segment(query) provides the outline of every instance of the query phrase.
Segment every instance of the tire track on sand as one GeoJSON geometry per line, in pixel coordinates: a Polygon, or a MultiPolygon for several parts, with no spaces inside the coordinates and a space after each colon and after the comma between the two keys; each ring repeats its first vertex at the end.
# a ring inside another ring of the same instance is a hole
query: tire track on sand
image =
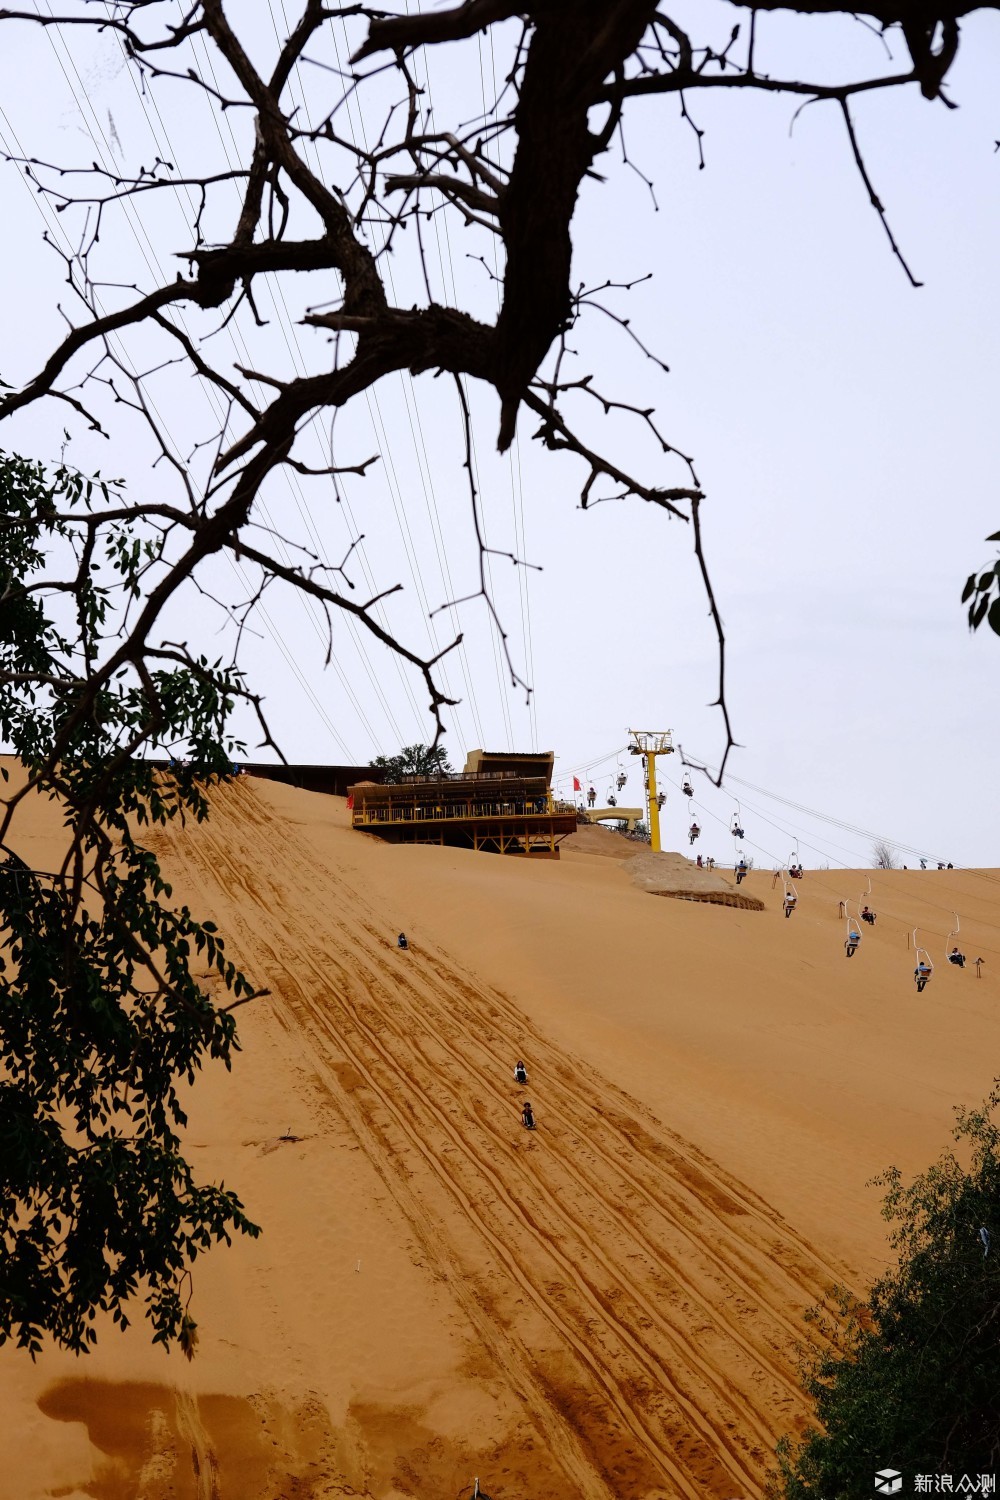
{"type": "MultiPolygon", "coordinates": [[[[820,1270],[810,1248],[741,1183],[707,1175],[701,1158],[622,1092],[541,1036],[507,998],[491,992],[438,952],[395,958],[372,923],[371,904],[335,872],[320,870],[267,810],[244,782],[213,798],[214,825],[169,835],[170,846],[206,889],[220,882],[247,892],[253,921],[241,921],[240,944],[249,956],[267,949],[277,973],[266,975],[312,1039],[339,1109],[350,1109],[362,1145],[377,1132],[376,1170],[393,1173],[396,1199],[432,1248],[451,1234],[469,1283],[472,1323],[504,1367],[530,1383],[546,1413],[546,1441],[584,1494],[730,1494],[755,1483],[778,1416],[797,1394],[783,1355],[780,1325],[801,1294],[800,1266],[814,1279],[820,1270]],[[501,1122],[512,1116],[511,1101],[496,1082],[507,1070],[513,1039],[531,1031],[544,1058],[551,1132],[515,1147],[501,1122]],[[554,1385],[550,1353],[525,1361],[525,1321],[516,1292],[569,1352],[573,1401],[566,1411],[566,1360],[554,1385]],[[337,911],[317,929],[296,916],[296,894],[321,879],[337,911]],[[662,1477],[655,1490],[622,1482],[621,1456],[632,1466],[641,1447],[662,1477]],[[453,1201],[430,1211],[408,1186],[432,1175],[453,1201]],[[366,1082],[364,1088],[346,1095],[335,1069],[346,1060],[366,1082]],[[785,1264],[768,1280],[759,1274],[775,1249],[785,1264]],[[553,1444],[557,1428],[574,1434],[575,1448],[553,1444]],[[600,1115],[581,1092],[612,1103],[600,1115]],[[440,1102],[471,1096],[472,1110],[440,1102]]],[[[428,1253],[448,1275],[448,1258],[428,1253]]]]}
{"type": "MultiPolygon", "coordinates": [[[[314,1067],[327,1086],[325,1101],[350,1127],[356,1141],[401,1212],[435,1279],[447,1286],[491,1360],[495,1379],[507,1385],[549,1454],[584,1500],[619,1500],[624,1494],[650,1500],[674,1500],[678,1494],[697,1500],[707,1492],[694,1490],[686,1483],[664,1487],[662,1470],[651,1462],[643,1446],[623,1439],[592,1390],[577,1381],[551,1348],[531,1354],[531,1345],[517,1334],[505,1309],[499,1307],[489,1272],[469,1274],[465,1266],[456,1266],[455,1245],[426,1201],[426,1186],[411,1169],[392,1130],[392,1111],[383,1119],[360,1095],[353,1078],[344,1086],[343,1073],[352,1067],[362,1079],[361,1058],[341,1046],[312,1048],[314,1067]]],[[[273,958],[267,978],[274,986],[275,1009],[285,1025],[307,1042],[312,1034],[313,1007],[301,996],[294,975],[260,938],[260,929],[241,919],[226,924],[247,957],[257,960],[263,949],[273,958]]],[[[171,861],[211,898],[212,887],[220,883],[220,869],[210,860],[197,858],[183,834],[180,842],[169,840],[171,861]]],[[[376,1103],[382,1103],[380,1092],[368,1079],[368,1092],[376,1103]]]]}
{"type": "MultiPolygon", "coordinates": [[[[706,1495],[731,1493],[733,1482],[746,1483],[747,1465],[735,1462],[729,1448],[688,1399],[680,1411],[674,1405],[678,1392],[656,1387],[670,1376],[663,1368],[645,1367],[632,1330],[608,1318],[600,1300],[587,1291],[579,1266],[565,1256],[556,1240],[526,1215],[524,1205],[515,1204],[500,1175],[470,1151],[467,1141],[446,1114],[425,1095],[417,1078],[386,1052],[383,1044],[332,979],[333,969],[341,986],[350,982],[333,955],[318,949],[315,931],[301,934],[277,915],[270,899],[266,908],[272,933],[264,937],[263,920],[248,932],[258,953],[267,952],[279,973],[283,998],[293,1006],[301,1029],[313,1036],[321,1055],[326,1042],[361,1075],[400,1134],[390,1144],[391,1160],[406,1165],[405,1146],[437,1178],[479,1241],[485,1240],[491,1253],[486,1276],[501,1268],[504,1281],[515,1283],[539,1320],[555,1332],[556,1342],[573,1353],[582,1369],[574,1381],[604,1410],[604,1424],[623,1427],[680,1494],[697,1500],[706,1495]],[[338,1025],[315,999],[317,991],[339,1004],[338,1025]],[[455,1154],[443,1161],[443,1152],[429,1143],[447,1137],[455,1154]],[[316,985],[311,990],[299,980],[303,970],[312,971],[316,985]],[[472,1184],[461,1180],[461,1167],[472,1167],[472,1184]],[[623,1392],[618,1371],[624,1364],[628,1390],[623,1392]],[[534,1246],[526,1242],[525,1225],[533,1231],[534,1246]],[[508,1211],[497,1224],[498,1204],[508,1211]]],[[[211,847],[211,869],[232,871],[236,884],[246,878],[222,841],[200,830],[200,841],[211,847]]],[[[481,1243],[477,1254],[462,1261],[466,1276],[483,1276],[481,1243]]],[[[435,1233],[456,1245],[463,1239],[444,1216],[435,1233]]],[[[518,1321],[513,1306],[508,1315],[518,1321]]]]}

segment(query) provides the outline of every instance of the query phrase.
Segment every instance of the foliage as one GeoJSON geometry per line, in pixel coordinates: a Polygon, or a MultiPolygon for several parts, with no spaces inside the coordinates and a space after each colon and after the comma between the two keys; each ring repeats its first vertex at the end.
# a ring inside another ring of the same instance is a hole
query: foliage
{"type": "Polygon", "coordinates": [[[448,760],[446,749],[441,745],[428,746],[424,744],[415,744],[402,748],[398,754],[390,757],[380,756],[373,761],[373,765],[385,769],[387,783],[398,782],[408,775],[424,776],[430,779],[451,774],[453,769],[448,760]]]}
{"type": "MultiPolygon", "coordinates": [[[[986,566],[982,572],[975,572],[969,575],[962,594],[962,603],[968,603],[968,618],[971,631],[976,631],[985,620],[996,634],[1000,635],[1000,556],[996,561],[986,566]]],[[[992,542],[1000,541],[1000,532],[995,532],[985,539],[992,542]]]]}
{"type": "Polygon", "coordinates": [[[82,544],[60,518],[59,505],[110,499],[117,486],[0,453],[0,735],[27,776],[1,800],[0,842],[7,859],[0,867],[0,1335],[37,1354],[44,1336],[77,1353],[93,1346],[98,1311],[125,1327],[127,1303],[142,1294],[155,1340],[193,1351],[196,1327],[181,1298],[191,1264],[201,1251],[236,1232],[258,1234],[231,1190],[199,1184],[181,1152],[178,1132],[187,1120],[179,1091],[209,1057],[229,1067],[237,1042],[233,1006],[253,997],[254,989],[229,959],[214,924],[197,920],[185,905],[176,910],[154,854],[137,840],[137,828],[208,815],[205,788],[228,771],[236,746],[225,733],[238,685],[217,663],[149,670],[127,661],[94,694],[92,664],[101,658],[118,610],[136,596],[156,544],[137,542],[123,526],[82,544]],[[56,872],[34,870],[15,848],[25,800],[44,796],[57,804],[65,820],[67,853],[56,872]],[[72,588],[60,592],[36,582],[38,570],[60,552],[71,561],[72,588]],[[186,764],[168,776],[134,754],[140,744],[170,756],[185,752],[186,764]],[[192,971],[209,969],[233,1002],[219,1008],[192,971]]]}
{"type": "Polygon", "coordinates": [[[877,839],[872,846],[872,864],[873,868],[884,870],[891,870],[898,868],[895,852],[891,845],[883,839],[877,839]]]}
{"type": "Polygon", "coordinates": [[[1000,1130],[996,1118],[1000,1090],[996,1086],[982,1108],[958,1111],[953,1134],[971,1163],[965,1168],[951,1149],[907,1187],[895,1167],[874,1181],[885,1190],[883,1216],[895,1226],[890,1237],[899,1262],[874,1284],[866,1307],[841,1292],[834,1315],[813,1312],[819,1327],[832,1341],[805,1369],[805,1387],[815,1403],[817,1422],[797,1447],[787,1440],[779,1444],[778,1465],[770,1493],[788,1500],[849,1500],[872,1491],[874,1473],[889,1466],[907,1474],[979,1475],[996,1471],[1000,1457],[1000,1403],[996,1378],[1000,1309],[1000,1221],[1000,1130]],[[993,1235],[993,1248],[985,1254],[980,1228],[993,1235]]]}

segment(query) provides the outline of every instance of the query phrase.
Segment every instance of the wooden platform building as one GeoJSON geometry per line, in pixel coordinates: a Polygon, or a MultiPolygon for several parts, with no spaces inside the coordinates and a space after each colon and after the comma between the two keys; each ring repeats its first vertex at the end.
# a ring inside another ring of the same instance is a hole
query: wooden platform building
{"type": "Polygon", "coordinates": [[[395,842],[448,845],[511,855],[558,858],[560,840],[577,829],[576,809],[554,802],[551,789],[554,753],[529,754],[493,753],[477,749],[468,753],[465,770],[432,779],[411,776],[399,783],[379,785],[360,781],[348,790],[353,827],[395,842]]]}

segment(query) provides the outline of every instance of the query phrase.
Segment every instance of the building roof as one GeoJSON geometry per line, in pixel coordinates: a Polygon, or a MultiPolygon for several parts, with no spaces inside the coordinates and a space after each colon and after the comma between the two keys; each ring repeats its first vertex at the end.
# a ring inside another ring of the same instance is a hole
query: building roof
{"type": "Polygon", "coordinates": [[[551,783],[555,757],[554,752],[491,752],[480,749],[468,751],[464,770],[466,774],[489,775],[511,775],[523,777],[544,777],[547,786],[551,783]]]}

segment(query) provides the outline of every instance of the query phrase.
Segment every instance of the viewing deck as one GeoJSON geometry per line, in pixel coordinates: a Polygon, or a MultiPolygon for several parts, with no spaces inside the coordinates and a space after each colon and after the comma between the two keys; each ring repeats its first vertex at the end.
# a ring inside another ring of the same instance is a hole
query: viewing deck
{"type": "Polygon", "coordinates": [[[555,805],[544,777],[525,777],[510,773],[463,773],[430,781],[416,779],[389,785],[356,784],[349,791],[353,827],[395,842],[448,845],[510,855],[559,858],[558,843],[577,828],[577,810],[555,805]]]}

